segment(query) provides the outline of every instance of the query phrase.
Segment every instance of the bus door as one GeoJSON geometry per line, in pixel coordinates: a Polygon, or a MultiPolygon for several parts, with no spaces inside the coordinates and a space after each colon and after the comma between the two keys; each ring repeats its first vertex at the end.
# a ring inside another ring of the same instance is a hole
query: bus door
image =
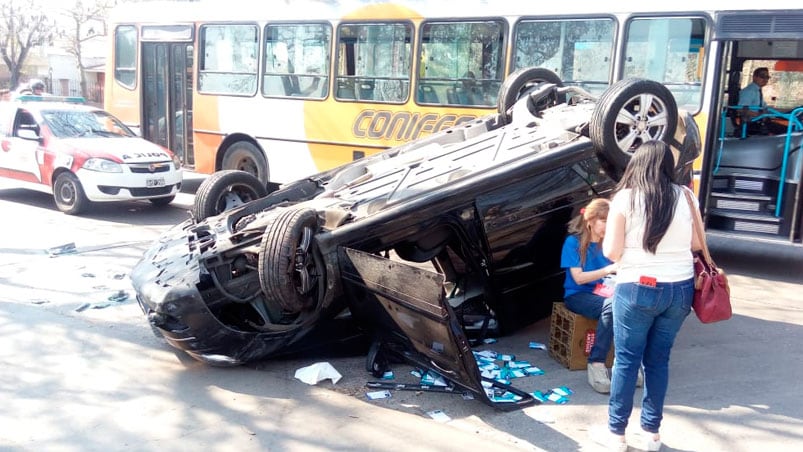
{"type": "Polygon", "coordinates": [[[192,40],[193,30],[190,25],[172,26],[144,26],[142,32],[142,67],[143,73],[142,96],[142,133],[144,138],[172,150],[181,160],[184,165],[192,167],[194,162],[192,135],[193,47],[192,40]]]}
{"type": "Polygon", "coordinates": [[[786,12],[757,12],[744,18],[742,13],[720,13],[717,18],[716,40],[721,43],[722,63],[718,75],[720,95],[709,121],[715,131],[707,140],[708,155],[703,167],[702,203],[705,207],[707,233],[800,244],[803,237],[803,189],[800,184],[803,173],[803,95],[799,87],[803,85],[803,31],[791,25],[783,27],[785,17],[791,15],[803,20],[803,13],[786,12]],[[755,105],[740,105],[740,90],[752,82],[755,70],[770,76],[761,78],[765,85],[759,90],[763,107],[755,105]],[[744,22],[761,25],[745,31],[744,22]]]}

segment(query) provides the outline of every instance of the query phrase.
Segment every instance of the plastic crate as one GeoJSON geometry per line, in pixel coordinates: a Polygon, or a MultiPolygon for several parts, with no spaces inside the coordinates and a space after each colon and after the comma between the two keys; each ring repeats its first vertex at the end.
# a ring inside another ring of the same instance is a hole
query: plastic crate
{"type": "MultiPolygon", "coordinates": [[[[587,369],[587,356],[585,352],[586,337],[588,330],[596,331],[597,321],[582,316],[569,311],[563,302],[553,303],[548,351],[550,356],[570,370],[587,369]]],[[[613,355],[613,347],[611,347],[606,362],[607,367],[612,367],[613,355]]]]}

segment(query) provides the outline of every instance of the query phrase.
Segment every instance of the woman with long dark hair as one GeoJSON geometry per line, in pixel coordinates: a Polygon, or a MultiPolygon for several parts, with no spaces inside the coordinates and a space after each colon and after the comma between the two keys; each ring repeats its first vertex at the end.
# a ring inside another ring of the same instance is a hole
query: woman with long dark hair
{"type": "Polygon", "coordinates": [[[674,182],[675,159],[669,147],[661,141],[649,141],[636,150],[621,179],[611,203],[603,245],[603,254],[618,264],[617,281],[613,302],[613,318],[615,363],[613,368],[607,428],[592,430],[594,439],[616,450],[627,450],[625,432],[632,409],[638,371],[642,363],[645,373],[640,422],[645,437],[643,447],[650,452],[661,449],[660,428],[668,382],[668,367],[670,351],[680,327],[690,311],[693,297],[693,259],[691,250],[700,248],[692,228],[692,211],[684,193],[688,189],[674,182]]]}

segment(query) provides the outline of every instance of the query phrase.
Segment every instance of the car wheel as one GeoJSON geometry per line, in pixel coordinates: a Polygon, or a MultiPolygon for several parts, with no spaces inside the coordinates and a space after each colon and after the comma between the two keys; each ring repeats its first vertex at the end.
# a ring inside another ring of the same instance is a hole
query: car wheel
{"type": "Polygon", "coordinates": [[[315,244],[314,237],[318,230],[318,215],[314,209],[289,209],[279,214],[267,227],[262,238],[258,266],[261,287],[268,300],[278,303],[284,312],[293,314],[316,307],[323,298],[325,287],[325,266],[315,244]]]}
{"type": "MultiPolygon", "coordinates": [[[[548,69],[536,67],[528,67],[519,69],[510,74],[505,80],[500,88],[497,104],[497,110],[503,120],[506,124],[513,120],[509,112],[518,99],[533,90],[541,83],[550,83],[559,86],[563,86],[562,81],[558,75],[548,69]]],[[[559,95],[555,100],[555,104],[565,102],[565,95],[559,95]]]]}
{"type": "Polygon", "coordinates": [[[150,198],[149,201],[155,206],[166,206],[172,202],[175,198],[175,195],[172,196],[156,198],[150,198]]]}
{"type": "Polygon", "coordinates": [[[215,173],[208,177],[199,187],[196,193],[193,207],[191,212],[196,221],[200,221],[267,195],[267,189],[257,178],[247,172],[235,170],[223,170],[215,173]]]}
{"type": "Polygon", "coordinates": [[[662,83],[643,79],[625,79],[614,84],[605,91],[598,101],[592,113],[589,129],[589,136],[597,152],[608,168],[618,175],[623,172],[635,150],[644,142],[652,140],[661,140],[668,143],[673,137],[677,126],[678,114],[676,102],[670,91],[662,83]]]}
{"type": "Polygon", "coordinates": [[[237,170],[249,173],[258,179],[265,186],[269,180],[267,162],[263,153],[252,143],[245,141],[238,141],[228,147],[222,161],[222,170],[237,170]]]}
{"type": "Polygon", "coordinates": [[[85,209],[89,203],[81,184],[77,177],[73,174],[68,172],[63,172],[57,176],[53,189],[54,199],[58,209],[66,214],[75,215],[79,213],[85,209]]]}

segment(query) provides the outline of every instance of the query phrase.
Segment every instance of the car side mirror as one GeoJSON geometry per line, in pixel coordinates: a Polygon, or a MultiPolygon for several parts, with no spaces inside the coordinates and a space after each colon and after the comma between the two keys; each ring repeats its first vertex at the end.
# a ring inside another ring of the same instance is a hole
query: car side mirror
{"type": "Polygon", "coordinates": [[[35,130],[27,129],[17,129],[17,137],[27,140],[40,142],[41,138],[35,130]]]}

